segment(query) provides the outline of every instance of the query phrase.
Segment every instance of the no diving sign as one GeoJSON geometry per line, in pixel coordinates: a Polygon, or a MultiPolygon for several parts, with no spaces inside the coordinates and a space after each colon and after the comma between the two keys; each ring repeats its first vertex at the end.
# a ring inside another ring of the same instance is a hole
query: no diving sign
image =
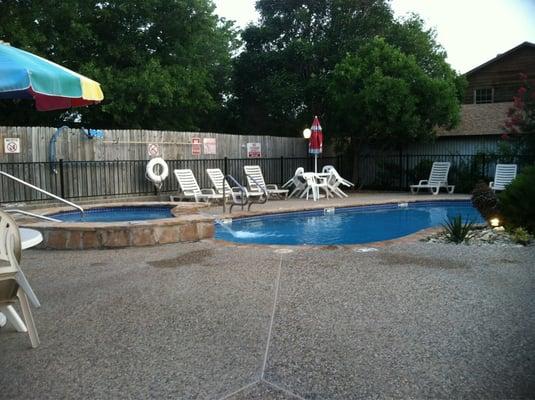
{"type": "Polygon", "coordinates": [[[4,138],[4,152],[9,154],[13,154],[20,153],[20,139],[18,138],[4,138]]]}
{"type": "Polygon", "coordinates": [[[147,146],[147,152],[149,157],[156,157],[160,156],[160,146],[157,144],[153,143],[149,143],[147,146]]]}

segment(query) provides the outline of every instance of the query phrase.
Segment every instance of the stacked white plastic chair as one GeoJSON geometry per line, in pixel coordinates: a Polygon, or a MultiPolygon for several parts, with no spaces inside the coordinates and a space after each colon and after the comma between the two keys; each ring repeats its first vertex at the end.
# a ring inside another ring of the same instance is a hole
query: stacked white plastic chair
{"type": "Polygon", "coordinates": [[[417,193],[421,189],[428,189],[433,195],[437,195],[441,188],[445,188],[451,195],[454,191],[455,185],[448,185],[448,176],[451,163],[449,162],[434,162],[431,170],[430,175],[428,180],[420,180],[418,184],[410,185],[410,189],[413,194],[417,193]]]}
{"type": "Polygon", "coordinates": [[[517,164],[497,164],[496,167],[494,181],[489,183],[490,188],[494,191],[500,191],[505,190],[506,186],[510,184],[516,177],[517,171],[517,164]]]}
{"type": "Polygon", "coordinates": [[[30,306],[30,302],[36,307],[40,307],[40,303],[28,282],[23,272],[20,268],[21,247],[20,234],[17,225],[11,216],[0,210],[0,311],[6,316],[8,321],[20,332],[28,332],[30,337],[31,344],[35,349],[39,344],[39,339],[31,311],[30,306]],[[20,304],[24,319],[24,323],[20,318],[12,305],[18,301],[20,304]]]}
{"type": "MultiPolygon", "coordinates": [[[[220,200],[224,199],[222,195],[217,193],[212,189],[201,189],[198,184],[196,179],[191,169],[175,169],[173,172],[179,184],[181,190],[180,197],[185,198],[193,199],[197,202],[201,201],[220,200]]],[[[174,201],[175,196],[171,196],[171,201],[174,201]]],[[[230,193],[227,195],[230,196],[230,193]]]]}
{"type": "Polygon", "coordinates": [[[265,189],[270,197],[283,198],[287,198],[289,190],[285,189],[279,189],[277,185],[273,184],[266,184],[260,166],[256,165],[252,165],[248,166],[244,166],[244,171],[247,178],[248,185],[250,192],[260,192],[265,189]]]}
{"type": "Polygon", "coordinates": [[[340,186],[345,186],[349,188],[354,187],[353,183],[342,177],[340,175],[337,171],[333,165],[327,165],[322,168],[322,173],[329,174],[327,181],[328,186],[331,192],[335,194],[340,198],[349,196],[341,190],[340,186]]]}
{"type": "Polygon", "coordinates": [[[311,172],[303,173],[302,176],[305,180],[306,184],[306,187],[300,197],[302,198],[306,196],[307,201],[311,193],[314,201],[318,201],[320,198],[320,190],[323,190],[327,198],[332,196],[328,184],[327,179],[323,178],[318,178],[317,174],[311,172]]]}
{"type": "Polygon", "coordinates": [[[299,196],[307,187],[306,181],[303,177],[304,170],[303,166],[296,169],[294,176],[283,185],[282,188],[289,188],[293,187],[293,191],[289,194],[288,199],[295,195],[299,196]]]}

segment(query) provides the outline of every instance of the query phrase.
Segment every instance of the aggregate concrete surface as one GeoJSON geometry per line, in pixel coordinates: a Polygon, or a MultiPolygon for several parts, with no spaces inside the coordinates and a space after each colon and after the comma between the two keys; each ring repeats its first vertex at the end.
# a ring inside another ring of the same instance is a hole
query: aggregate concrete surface
{"type": "Polygon", "coordinates": [[[0,330],[0,399],[85,399],[286,399],[455,398],[514,399],[535,398],[535,247],[461,246],[415,242],[389,245],[374,252],[359,252],[353,247],[290,247],[230,245],[208,240],[200,242],[114,250],[70,251],[27,250],[23,255],[23,268],[43,307],[33,310],[42,345],[31,350],[27,334],[18,333],[8,325],[0,330]]]}

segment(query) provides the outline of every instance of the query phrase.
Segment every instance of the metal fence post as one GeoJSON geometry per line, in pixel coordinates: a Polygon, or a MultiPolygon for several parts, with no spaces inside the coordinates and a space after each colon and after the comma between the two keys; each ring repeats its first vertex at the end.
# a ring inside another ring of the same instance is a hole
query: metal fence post
{"type": "Polygon", "coordinates": [[[285,183],[284,180],[284,163],[283,156],[281,156],[280,159],[280,185],[283,185],[285,183]]]}
{"type": "Polygon", "coordinates": [[[224,176],[227,176],[228,174],[228,157],[224,157],[224,176]]]}
{"type": "Polygon", "coordinates": [[[64,198],[65,198],[65,192],[64,173],[64,164],[63,159],[60,159],[59,162],[60,181],[60,189],[61,197],[64,198]]]}

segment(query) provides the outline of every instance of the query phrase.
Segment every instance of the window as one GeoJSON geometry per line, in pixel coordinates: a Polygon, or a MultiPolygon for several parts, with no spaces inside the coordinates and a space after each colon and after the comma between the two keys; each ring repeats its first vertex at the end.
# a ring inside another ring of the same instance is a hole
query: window
{"type": "Polygon", "coordinates": [[[477,104],[492,103],[493,101],[493,95],[494,91],[493,88],[478,88],[480,89],[475,89],[474,94],[474,103],[477,104]]]}

